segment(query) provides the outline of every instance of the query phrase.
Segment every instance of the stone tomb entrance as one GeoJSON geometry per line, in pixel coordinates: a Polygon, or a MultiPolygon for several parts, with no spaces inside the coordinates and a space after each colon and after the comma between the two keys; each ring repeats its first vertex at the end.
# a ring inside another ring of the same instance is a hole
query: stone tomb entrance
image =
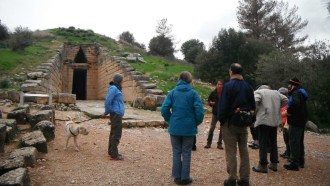
{"type": "Polygon", "coordinates": [[[63,69],[62,76],[63,74],[62,85],[62,91],[69,93],[76,94],[76,100],[95,100],[98,98],[97,93],[98,88],[97,83],[98,74],[97,73],[98,69],[97,60],[98,59],[96,46],[92,44],[81,45],[67,44],[67,42],[64,46],[64,58],[63,69]]]}

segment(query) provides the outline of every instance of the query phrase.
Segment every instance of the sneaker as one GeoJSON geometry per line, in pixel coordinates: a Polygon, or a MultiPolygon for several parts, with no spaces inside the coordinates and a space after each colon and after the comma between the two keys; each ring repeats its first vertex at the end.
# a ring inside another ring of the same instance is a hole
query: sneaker
{"type": "Polygon", "coordinates": [[[224,149],[222,145],[223,144],[219,144],[218,143],[217,148],[222,150],[223,149],[224,149]]]}
{"type": "Polygon", "coordinates": [[[212,145],[208,144],[203,147],[205,148],[210,148],[211,146],[212,145]]]}

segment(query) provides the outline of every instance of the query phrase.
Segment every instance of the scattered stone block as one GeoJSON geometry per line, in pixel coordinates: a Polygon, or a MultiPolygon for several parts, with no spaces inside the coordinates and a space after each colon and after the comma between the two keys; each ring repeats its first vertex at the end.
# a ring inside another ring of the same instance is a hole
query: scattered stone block
{"type": "Polygon", "coordinates": [[[4,185],[23,186],[29,186],[31,185],[31,181],[29,176],[28,173],[28,169],[26,168],[18,168],[16,169],[6,173],[1,176],[0,177],[0,185],[4,185]]]}
{"type": "Polygon", "coordinates": [[[0,153],[4,153],[5,151],[5,147],[6,131],[6,125],[4,124],[0,124],[0,153]]]}
{"type": "Polygon", "coordinates": [[[33,130],[40,130],[43,134],[48,142],[49,141],[50,141],[54,139],[55,137],[55,125],[50,121],[46,120],[38,122],[34,127],[33,130]]]}
{"type": "Polygon", "coordinates": [[[33,146],[34,147],[40,152],[47,153],[48,151],[47,147],[47,143],[46,139],[41,131],[37,130],[26,134],[22,136],[21,141],[22,146],[25,147],[29,147],[33,146]]]}
{"type": "Polygon", "coordinates": [[[50,122],[54,121],[53,111],[51,110],[40,110],[30,115],[29,116],[28,120],[32,128],[34,128],[35,125],[41,121],[47,120],[48,121],[52,121],[50,122]]]}
{"type": "Polygon", "coordinates": [[[18,110],[14,110],[8,113],[7,115],[7,119],[15,119],[18,125],[19,124],[25,124],[27,121],[27,113],[25,109],[22,109],[18,110]]]}
{"type": "Polygon", "coordinates": [[[20,158],[18,157],[23,157],[24,159],[24,167],[28,167],[28,166],[32,167],[36,164],[37,154],[38,151],[37,150],[35,147],[24,147],[22,148],[14,150],[10,155],[10,158],[13,159],[20,158]]]}
{"type": "Polygon", "coordinates": [[[18,157],[12,159],[8,159],[1,161],[0,162],[0,175],[2,175],[12,170],[22,167],[24,167],[24,162],[25,164],[24,157],[22,156],[18,157]]]}

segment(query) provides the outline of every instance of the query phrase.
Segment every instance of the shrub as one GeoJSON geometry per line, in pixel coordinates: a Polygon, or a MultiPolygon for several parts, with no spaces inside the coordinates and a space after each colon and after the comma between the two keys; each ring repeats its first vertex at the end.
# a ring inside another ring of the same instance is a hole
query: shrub
{"type": "Polygon", "coordinates": [[[0,87],[1,89],[5,89],[10,87],[10,81],[7,79],[2,79],[4,80],[0,80],[0,87]]]}
{"type": "Polygon", "coordinates": [[[15,32],[10,36],[9,43],[8,43],[11,50],[16,51],[20,50],[24,50],[24,49],[32,44],[32,31],[31,31],[26,27],[24,28],[20,26],[15,28],[15,32]]]}

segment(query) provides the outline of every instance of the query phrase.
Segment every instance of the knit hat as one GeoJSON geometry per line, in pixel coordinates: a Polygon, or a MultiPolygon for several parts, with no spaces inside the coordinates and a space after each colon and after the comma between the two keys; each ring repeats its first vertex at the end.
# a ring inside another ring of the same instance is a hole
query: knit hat
{"type": "Polygon", "coordinates": [[[113,82],[117,84],[118,84],[123,80],[123,76],[120,74],[116,73],[113,77],[113,82]]]}
{"type": "Polygon", "coordinates": [[[278,89],[278,92],[284,95],[287,95],[288,93],[288,89],[284,87],[280,87],[282,88],[278,89]]]}
{"type": "Polygon", "coordinates": [[[289,84],[296,86],[299,86],[301,84],[299,80],[298,79],[294,77],[295,78],[293,78],[289,80],[289,84]]]}

